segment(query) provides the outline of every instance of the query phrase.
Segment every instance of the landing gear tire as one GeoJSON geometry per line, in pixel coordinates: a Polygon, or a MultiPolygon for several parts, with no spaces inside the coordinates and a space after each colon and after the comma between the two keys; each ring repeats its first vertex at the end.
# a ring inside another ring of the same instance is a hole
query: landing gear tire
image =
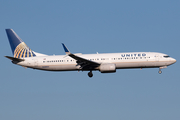
{"type": "Polygon", "coordinates": [[[160,70],[157,72],[160,74],[163,72],[160,70]]]}
{"type": "Polygon", "coordinates": [[[93,74],[91,70],[88,74],[88,75],[90,78],[93,77],[93,74]]]}

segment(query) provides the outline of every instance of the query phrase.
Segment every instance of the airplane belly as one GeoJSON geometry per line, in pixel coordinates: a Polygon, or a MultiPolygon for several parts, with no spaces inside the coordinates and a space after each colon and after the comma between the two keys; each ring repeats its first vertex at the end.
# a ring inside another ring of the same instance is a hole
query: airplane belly
{"type": "Polygon", "coordinates": [[[130,68],[143,68],[154,67],[158,67],[159,66],[159,62],[154,62],[156,61],[152,62],[148,61],[143,61],[141,62],[124,62],[116,63],[116,67],[117,69],[130,68]]]}
{"type": "Polygon", "coordinates": [[[142,63],[130,62],[122,62],[120,63],[116,63],[116,67],[117,69],[126,68],[133,68],[146,67],[146,64],[142,63]]]}
{"type": "Polygon", "coordinates": [[[77,70],[76,66],[74,65],[48,65],[50,66],[46,65],[48,66],[42,66],[38,68],[40,69],[50,71],[68,71],[77,70]]]}

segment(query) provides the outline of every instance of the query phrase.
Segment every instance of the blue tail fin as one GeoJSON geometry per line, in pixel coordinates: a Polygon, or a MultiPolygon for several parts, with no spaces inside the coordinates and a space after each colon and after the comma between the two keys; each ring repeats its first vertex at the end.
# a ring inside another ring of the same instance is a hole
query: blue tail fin
{"type": "Polygon", "coordinates": [[[12,29],[6,29],[6,31],[9,41],[12,51],[12,52],[14,56],[14,58],[21,58],[28,57],[32,57],[36,56],[34,53],[22,40],[12,29]]]}

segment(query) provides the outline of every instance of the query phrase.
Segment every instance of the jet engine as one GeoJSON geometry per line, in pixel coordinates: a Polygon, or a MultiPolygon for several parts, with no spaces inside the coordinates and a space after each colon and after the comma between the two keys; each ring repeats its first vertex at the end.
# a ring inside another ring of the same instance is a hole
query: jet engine
{"type": "Polygon", "coordinates": [[[111,73],[116,72],[116,68],[115,64],[109,63],[102,63],[99,68],[99,71],[102,73],[111,73]]]}

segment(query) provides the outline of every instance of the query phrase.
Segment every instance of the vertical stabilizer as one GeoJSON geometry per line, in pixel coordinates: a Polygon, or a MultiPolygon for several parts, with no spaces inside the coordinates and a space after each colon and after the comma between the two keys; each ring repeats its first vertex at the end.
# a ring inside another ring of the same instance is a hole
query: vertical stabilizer
{"type": "Polygon", "coordinates": [[[36,56],[34,52],[28,47],[16,33],[11,29],[6,29],[6,31],[9,41],[12,51],[12,52],[14,56],[14,58],[19,58],[32,57],[36,56]]]}

